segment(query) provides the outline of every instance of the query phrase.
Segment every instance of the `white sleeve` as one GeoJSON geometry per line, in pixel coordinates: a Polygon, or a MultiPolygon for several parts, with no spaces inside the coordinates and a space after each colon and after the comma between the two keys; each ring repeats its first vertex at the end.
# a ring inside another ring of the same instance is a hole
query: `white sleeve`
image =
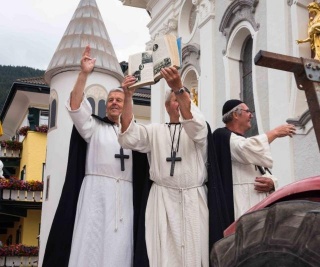
{"type": "Polygon", "coordinates": [[[207,125],[205,119],[203,115],[197,106],[192,102],[191,103],[191,112],[193,116],[193,118],[188,120],[184,120],[181,115],[182,120],[181,121],[181,122],[188,136],[195,142],[202,147],[202,146],[206,146],[207,142],[207,138],[208,130],[207,125]]]}
{"type": "Polygon", "coordinates": [[[269,168],[272,168],[273,162],[269,143],[266,134],[264,134],[248,138],[243,137],[232,133],[230,139],[230,144],[231,160],[244,164],[252,164],[261,166],[269,168]]]}
{"type": "Polygon", "coordinates": [[[70,98],[68,99],[66,103],[66,107],[74,124],[77,129],[79,133],[88,143],[93,133],[94,128],[96,124],[96,120],[93,119],[91,115],[92,113],[92,109],[90,104],[86,97],[84,97],[83,100],[80,105],[79,109],[75,110],[71,110],[70,103],[70,98]]]}
{"type": "Polygon", "coordinates": [[[151,145],[149,137],[151,133],[147,131],[152,131],[152,129],[151,125],[147,126],[139,124],[134,122],[134,118],[133,118],[130,123],[129,127],[126,131],[122,133],[121,128],[121,123],[120,126],[118,140],[121,146],[126,149],[130,149],[138,151],[143,153],[147,153],[151,151],[151,145]]]}

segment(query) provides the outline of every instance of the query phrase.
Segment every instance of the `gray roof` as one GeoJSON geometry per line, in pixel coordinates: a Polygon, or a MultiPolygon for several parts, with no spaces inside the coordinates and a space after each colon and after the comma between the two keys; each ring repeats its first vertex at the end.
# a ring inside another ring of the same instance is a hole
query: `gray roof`
{"type": "Polygon", "coordinates": [[[80,61],[84,50],[87,44],[89,44],[91,48],[91,56],[96,59],[95,67],[94,71],[106,73],[117,78],[120,82],[123,78],[123,74],[107,31],[99,10],[95,0],[81,0],[63,36],[53,56],[45,74],[45,80],[49,85],[52,77],[56,74],[70,70],[80,70],[80,61]]]}
{"type": "MultiPolygon", "coordinates": [[[[35,87],[35,89],[38,85],[41,86],[45,86],[43,87],[49,86],[44,79],[45,78],[40,76],[38,77],[34,77],[20,78],[15,81],[15,84],[20,85],[18,84],[30,85],[30,87],[35,87]]],[[[146,87],[141,87],[136,89],[135,93],[133,95],[133,100],[135,101],[139,99],[146,99],[147,102],[148,100],[148,105],[150,105],[151,97],[151,90],[150,86],[144,86],[146,87]]]]}

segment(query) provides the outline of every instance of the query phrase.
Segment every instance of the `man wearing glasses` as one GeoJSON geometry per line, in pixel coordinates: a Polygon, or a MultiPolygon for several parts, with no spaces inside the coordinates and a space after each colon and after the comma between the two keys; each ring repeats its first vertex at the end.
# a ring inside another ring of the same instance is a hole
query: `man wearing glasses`
{"type": "Polygon", "coordinates": [[[251,127],[251,120],[253,117],[253,113],[246,104],[239,100],[235,99],[227,100],[223,106],[222,113],[222,119],[226,127],[216,129],[213,133],[213,141],[216,147],[217,159],[220,170],[229,213],[228,224],[230,224],[237,219],[253,206],[262,200],[269,194],[274,191],[277,185],[276,178],[272,176],[268,169],[272,167],[273,162],[270,149],[270,143],[277,138],[288,136],[292,137],[296,130],[294,125],[288,124],[281,125],[266,133],[247,138],[243,136],[251,127]]]}

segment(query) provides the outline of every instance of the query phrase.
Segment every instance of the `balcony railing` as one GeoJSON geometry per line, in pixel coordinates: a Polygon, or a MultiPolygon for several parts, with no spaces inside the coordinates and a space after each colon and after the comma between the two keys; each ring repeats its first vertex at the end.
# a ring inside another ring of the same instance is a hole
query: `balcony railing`
{"type": "Polygon", "coordinates": [[[6,157],[19,158],[20,156],[21,150],[14,150],[6,148],[1,147],[0,152],[0,157],[6,157]]]}
{"type": "Polygon", "coordinates": [[[12,245],[8,245],[0,246],[0,267],[34,267],[38,266],[38,259],[39,247],[37,246],[28,246],[21,244],[14,244],[12,245]]]}
{"type": "Polygon", "coordinates": [[[32,257],[24,256],[2,256],[4,257],[0,257],[0,267],[37,267],[38,265],[38,256],[30,256],[32,257]]]}
{"type": "Polygon", "coordinates": [[[42,202],[42,196],[43,192],[41,191],[33,191],[21,190],[5,189],[1,189],[0,192],[0,199],[3,200],[21,201],[25,201],[42,202]]]}

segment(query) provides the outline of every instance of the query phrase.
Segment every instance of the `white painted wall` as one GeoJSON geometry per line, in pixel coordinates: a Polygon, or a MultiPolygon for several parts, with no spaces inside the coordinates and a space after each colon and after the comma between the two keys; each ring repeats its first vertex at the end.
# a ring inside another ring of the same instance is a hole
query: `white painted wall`
{"type": "MultiPolygon", "coordinates": [[[[184,46],[195,43],[200,46],[200,68],[198,88],[199,92],[199,106],[211,125],[212,129],[223,126],[221,119],[221,109],[225,101],[231,98],[238,98],[240,90],[239,69],[239,54],[241,34],[249,31],[253,39],[253,60],[258,51],[263,50],[298,57],[310,57],[310,44],[297,45],[295,40],[305,38],[307,33],[308,13],[306,6],[311,2],[307,0],[297,0],[292,2],[275,0],[259,1],[253,14],[256,22],[259,26],[256,32],[248,22],[242,21],[232,30],[240,32],[233,39],[232,34],[226,47],[226,38],[218,29],[226,9],[235,1],[219,1],[195,0],[191,3],[197,6],[197,29],[193,36],[185,39],[184,46]],[[226,55],[221,52],[227,48],[226,55]]],[[[304,92],[297,89],[296,83],[293,74],[273,69],[253,65],[253,86],[255,97],[256,113],[258,121],[259,132],[263,133],[285,123],[287,119],[300,117],[307,108],[304,92]]],[[[292,139],[287,137],[275,140],[271,145],[274,162],[273,172],[279,179],[280,187],[303,177],[320,173],[317,162],[319,156],[313,130],[311,124],[309,133],[302,131],[292,139]],[[306,163],[303,157],[308,159],[306,163]],[[303,165],[298,162],[305,162],[303,165]]],[[[178,22],[178,27],[175,31],[182,34],[181,27],[186,27],[188,13],[182,13],[186,4],[186,0],[171,2],[173,1],[149,1],[152,19],[149,24],[151,36],[162,33],[164,26],[170,20],[175,18],[178,22]]],[[[161,108],[159,101],[161,98],[160,83],[152,88],[152,122],[162,122],[165,110],[161,108]]]]}

